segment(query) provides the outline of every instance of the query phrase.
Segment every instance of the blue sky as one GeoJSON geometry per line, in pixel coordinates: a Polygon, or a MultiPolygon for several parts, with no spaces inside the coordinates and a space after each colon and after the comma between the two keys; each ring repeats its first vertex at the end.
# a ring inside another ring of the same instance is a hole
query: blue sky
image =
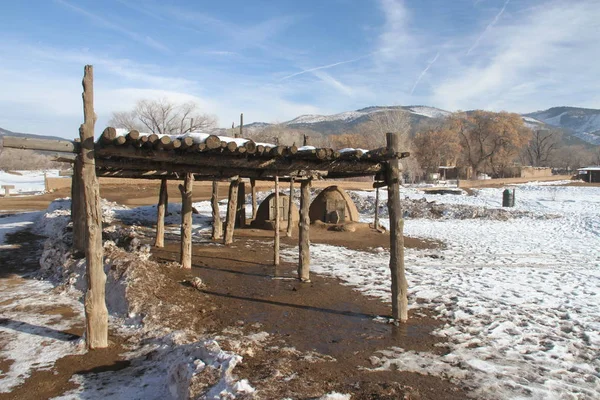
{"type": "Polygon", "coordinates": [[[559,105],[600,108],[600,82],[598,76],[600,0],[541,1],[537,0],[403,0],[239,1],[31,0],[3,3],[0,18],[0,127],[16,131],[74,137],[82,118],[81,81],[84,64],[94,64],[97,128],[101,131],[113,111],[129,110],[138,99],[164,97],[176,102],[195,101],[207,112],[217,115],[220,126],[229,126],[244,112],[246,122],[258,121],[275,122],[310,113],[329,114],[375,105],[398,105],[425,104],[449,110],[476,108],[528,112],[559,105]]]}

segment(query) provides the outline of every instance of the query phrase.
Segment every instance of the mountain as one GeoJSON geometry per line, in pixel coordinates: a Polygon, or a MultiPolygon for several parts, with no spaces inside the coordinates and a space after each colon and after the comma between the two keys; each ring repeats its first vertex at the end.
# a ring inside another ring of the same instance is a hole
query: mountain
{"type": "MultiPolygon", "coordinates": [[[[326,135],[342,133],[351,129],[357,125],[369,120],[373,115],[387,111],[403,110],[409,112],[411,119],[411,127],[415,127],[422,121],[432,118],[441,118],[451,115],[451,112],[433,107],[417,105],[418,106],[373,106],[353,111],[349,111],[331,115],[303,115],[281,124],[295,129],[309,129],[326,135]]],[[[561,129],[566,133],[563,138],[566,144],[600,145],[600,110],[571,107],[556,107],[543,111],[539,111],[522,115],[525,125],[533,130],[546,129],[553,127],[561,129]]],[[[244,126],[250,132],[260,130],[271,125],[262,121],[244,126]]]]}
{"type": "MultiPolygon", "coordinates": [[[[374,106],[361,109],[354,111],[350,111],[332,115],[316,115],[312,114],[302,115],[294,119],[281,123],[283,125],[298,129],[308,129],[325,134],[336,134],[345,132],[362,123],[367,121],[374,115],[388,111],[392,111],[401,110],[409,112],[411,119],[411,125],[414,126],[421,121],[430,118],[445,117],[451,114],[451,112],[432,107],[416,105],[418,106],[374,106]]],[[[262,122],[245,125],[245,128],[251,130],[263,128],[269,125],[262,122]]]]}
{"type": "Polygon", "coordinates": [[[58,140],[66,140],[63,138],[53,136],[49,136],[23,133],[15,132],[14,132],[1,128],[0,129],[0,137],[5,136],[11,136],[27,138],[43,139],[58,140]]]}
{"type": "Polygon", "coordinates": [[[571,107],[562,106],[564,107],[554,107],[546,110],[533,112],[534,113],[524,114],[525,118],[533,118],[548,125],[560,128],[580,139],[591,144],[600,145],[600,110],[594,109],[571,107]]]}

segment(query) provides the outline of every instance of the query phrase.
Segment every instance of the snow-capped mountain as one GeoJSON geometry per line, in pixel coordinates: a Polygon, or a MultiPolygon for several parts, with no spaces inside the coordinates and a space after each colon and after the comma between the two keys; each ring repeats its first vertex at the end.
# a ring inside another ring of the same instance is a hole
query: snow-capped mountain
{"type": "Polygon", "coordinates": [[[432,107],[417,105],[419,106],[376,106],[330,115],[303,115],[282,124],[292,127],[307,128],[324,133],[339,133],[368,120],[374,115],[388,111],[404,110],[410,113],[413,124],[427,118],[445,117],[451,114],[450,112],[432,107]]]}
{"type": "Polygon", "coordinates": [[[554,107],[546,110],[533,112],[534,113],[524,114],[525,118],[530,117],[549,125],[563,129],[580,139],[591,144],[600,145],[600,110],[596,109],[579,108],[575,107],[554,107]]]}

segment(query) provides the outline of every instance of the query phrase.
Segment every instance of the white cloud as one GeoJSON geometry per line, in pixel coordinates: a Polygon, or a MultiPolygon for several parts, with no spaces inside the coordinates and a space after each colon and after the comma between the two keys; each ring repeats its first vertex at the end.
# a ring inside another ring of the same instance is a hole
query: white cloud
{"type": "Polygon", "coordinates": [[[84,9],[71,4],[64,0],[54,0],[59,4],[72,11],[84,16],[94,22],[99,26],[109,30],[111,30],[124,35],[137,42],[153,48],[162,52],[169,52],[169,49],[162,43],[145,34],[141,34],[125,28],[124,27],[98,15],[84,9]]]}
{"type": "Polygon", "coordinates": [[[577,92],[587,85],[599,89],[595,68],[585,68],[589,65],[597,65],[600,46],[597,36],[598,26],[597,17],[600,13],[600,3],[596,1],[581,2],[555,2],[529,10],[516,19],[497,26],[487,34],[487,52],[479,55],[474,65],[460,64],[434,88],[431,99],[435,99],[441,107],[452,109],[485,108],[508,108],[514,111],[526,111],[537,103],[539,108],[564,104],[565,100],[582,98],[577,92]]]}

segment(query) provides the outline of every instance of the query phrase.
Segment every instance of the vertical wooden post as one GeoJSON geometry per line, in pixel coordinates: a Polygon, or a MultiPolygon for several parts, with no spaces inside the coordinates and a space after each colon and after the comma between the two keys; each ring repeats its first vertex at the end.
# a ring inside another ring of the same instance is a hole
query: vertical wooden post
{"type": "Polygon", "coordinates": [[[236,216],[235,227],[237,228],[241,228],[245,227],[246,223],[246,219],[245,196],[245,183],[241,180],[239,180],[239,186],[237,196],[236,212],[236,216]]]}
{"type": "Polygon", "coordinates": [[[81,153],[82,166],[81,171],[81,188],[85,205],[86,247],[86,267],[87,289],[84,302],[86,321],[86,344],[88,349],[103,348],[108,347],[108,314],[105,299],[105,292],[106,276],[104,272],[102,236],[102,213],[100,204],[99,187],[95,169],[94,130],[96,119],[94,110],[93,87],[93,69],[92,65],[86,65],[84,70],[83,87],[83,95],[84,121],[79,130],[82,148],[81,153]]]}
{"type": "Polygon", "coordinates": [[[157,207],[157,215],[156,232],[155,247],[164,247],[165,220],[166,208],[168,201],[167,182],[167,178],[162,178],[159,193],[159,197],[157,207]]]}
{"type": "Polygon", "coordinates": [[[309,144],[309,137],[306,135],[304,135],[303,138],[303,144],[304,146],[308,146],[309,144]]]}
{"type": "Polygon", "coordinates": [[[292,213],[294,184],[294,178],[290,176],[290,190],[288,202],[288,208],[287,224],[286,236],[291,238],[292,234],[292,228],[293,230],[292,221],[292,213]]]}
{"type": "Polygon", "coordinates": [[[238,192],[239,184],[239,178],[236,177],[231,181],[229,189],[228,205],[226,217],[226,222],[224,240],[224,244],[229,244],[233,243],[233,238],[237,205],[238,192]]]}
{"type": "MultiPolygon", "coordinates": [[[[392,293],[392,315],[394,319],[403,322],[407,321],[408,317],[407,283],[405,275],[404,262],[404,252],[403,221],[400,200],[400,183],[401,165],[398,158],[394,158],[387,163],[386,177],[388,186],[388,206],[390,226],[390,266],[392,285],[391,289],[392,293]]],[[[387,149],[397,154],[402,150],[399,147],[399,135],[396,133],[386,133],[387,149]]]]}
{"type": "Polygon", "coordinates": [[[374,228],[377,229],[379,228],[379,187],[377,187],[376,190],[375,202],[374,221],[374,228]]]}
{"type": "Polygon", "coordinates": [[[82,160],[81,155],[77,155],[73,166],[73,170],[71,192],[71,216],[73,227],[72,235],[73,239],[73,247],[75,251],[83,253],[86,247],[86,217],[85,202],[83,197],[82,176],[82,160]]]}
{"type": "Polygon", "coordinates": [[[256,184],[255,179],[251,178],[251,187],[252,207],[252,219],[254,220],[256,219],[258,206],[257,205],[256,188],[256,184]]]}
{"type": "Polygon", "coordinates": [[[243,113],[241,113],[240,116],[240,122],[239,133],[239,137],[242,138],[243,136],[243,113]]]}
{"type": "Polygon", "coordinates": [[[310,243],[309,234],[310,220],[309,216],[310,194],[310,190],[311,182],[309,178],[301,182],[300,218],[299,227],[299,254],[298,279],[303,282],[310,282],[309,269],[310,271],[310,243]]]}
{"type": "Polygon", "coordinates": [[[212,239],[215,240],[222,239],[223,235],[222,230],[223,228],[219,210],[218,197],[218,181],[212,181],[212,193],[211,202],[213,222],[212,229],[212,239]]]}
{"type": "Polygon", "coordinates": [[[182,268],[191,269],[192,263],[192,194],[194,177],[192,173],[186,173],[184,179],[184,184],[179,186],[182,197],[182,207],[181,214],[182,218],[181,229],[181,244],[180,263],[182,268]]]}
{"type": "Polygon", "coordinates": [[[280,258],[279,254],[280,246],[280,207],[279,184],[279,179],[277,175],[275,175],[275,199],[274,220],[275,218],[274,225],[274,265],[277,266],[280,264],[280,258]]]}

